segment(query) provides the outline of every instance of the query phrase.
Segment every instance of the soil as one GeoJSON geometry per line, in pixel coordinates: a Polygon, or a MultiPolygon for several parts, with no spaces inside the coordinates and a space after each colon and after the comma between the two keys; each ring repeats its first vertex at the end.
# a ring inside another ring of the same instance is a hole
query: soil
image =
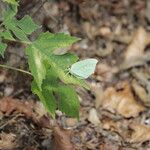
{"type": "MultiPolygon", "coordinates": [[[[32,78],[26,74],[6,69],[0,68],[0,149],[5,150],[97,150],[150,150],[150,69],[150,46],[150,0],[56,0],[48,1],[44,0],[21,0],[18,13],[16,17],[20,19],[26,14],[32,16],[35,22],[43,26],[42,28],[33,33],[30,39],[34,40],[40,32],[47,31],[54,33],[61,32],[69,33],[71,35],[82,39],[70,48],[70,51],[77,54],[80,59],[91,58],[95,58],[99,60],[96,69],[95,74],[86,80],[92,88],[88,91],[80,87],[76,89],[78,93],[81,106],[80,109],[80,117],[79,121],[73,118],[67,117],[59,111],[56,112],[56,121],[48,115],[36,96],[31,91],[31,84],[32,78]]],[[[27,70],[28,68],[26,57],[24,53],[24,46],[18,43],[10,43],[4,59],[0,58],[0,63],[27,70]]]]}

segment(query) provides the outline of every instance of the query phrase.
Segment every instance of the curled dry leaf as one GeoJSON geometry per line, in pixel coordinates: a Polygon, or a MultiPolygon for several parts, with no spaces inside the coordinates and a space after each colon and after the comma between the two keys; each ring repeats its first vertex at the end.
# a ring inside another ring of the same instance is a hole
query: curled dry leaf
{"type": "Polygon", "coordinates": [[[101,107],[113,113],[117,113],[116,112],[124,117],[128,118],[133,117],[137,117],[140,112],[144,111],[144,107],[136,101],[133,95],[130,87],[128,82],[122,82],[121,84],[121,88],[117,89],[113,88],[115,87],[110,87],[105,90],[102,98],[100,98],[101,107]]]}
{"type": "Polygon", "coordinates": [[[150,33],[146,33],[148,32],[142,27],[139,27],[133,36],[132,40],[131,41],[131,42],[127,48],[125,52],[124,58],[125,58],[124,62],[119,66],[120,70],[122,70],[130,68],[136,66],[142,65],[146,62],[150,60],[150,54],[149,52],[145,54],[144,55],[144,51],[146,47],[146,46],[150,44],[150,33]]]}
{"type": "Polygon", "coordinates": [[[129,142],[133,143],[137,143],[135,142],[140,143],[138,142],[142,143],[146,141],[150,140],[150,126],[149,125],[139,124],[133,124],[129,127],[132,127],[130,128],[134,130],[134,131],[131,136],[131,140],[130,138],[129,142]]]}
{"type": "Polygon", "coordinates": [[[54,126],[53,133],[54,137],[54,141],[53,150],[73,150],[75,149],[73,143],[71,143],[71,132],[60,128],[61,127],[57,126],[55,128],[54,126]]]}
{"type": "Polygon", "coordinates": [[[149,41],[150,36],[143,27],[139,27],[135,33],[132,40],[130,45],[127,47],[125,55],[125,60],[128,61],[126,60],[131,60],[136,58],[140,58],[143,54],[145,48],[149,43],[150,45],[150,39],[149,41]]]}
{"type": "Polygon", "coordinates": [[[11,133],[3,133],[3,131],[0,135],[0,149],[12,149],[17,147],[16,140],[15,142],[16,137],[17,136],[11,133]]]}
{"type": "Polygon", "coordinates": [[[100,123],[100,122],[96,109],[92,108],[89,112],[88,120],[95,125],[99,125],[100,123]]]}
{"type": "Polygon", "coordinates": [[[30,103],[26,101],[23,101],[25,102],[15,99],[14,99],[10,97],[5,97],[1,99],[0,102],[0,111],[6,114],[6,115],[10,115],[13,111],[17,111],[17,112],[25,114],[27,117],[33,117],[33,112],[31,103],[30,103]]]}
{"type": "Polygon", "coordinates": [[[146,91],[144,88],[145,87],[142,87],[139,83],[138,84],[136,80],[133,80],[132,82],[132,86],[135,93],[146,106],[150,106],[150,96],[146,91]]]}

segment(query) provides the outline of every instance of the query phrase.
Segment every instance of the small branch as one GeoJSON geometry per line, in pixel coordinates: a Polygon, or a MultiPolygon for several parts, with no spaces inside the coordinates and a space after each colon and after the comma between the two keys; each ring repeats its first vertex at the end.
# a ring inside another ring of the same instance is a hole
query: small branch
{"type": "Polygon", "coordinates": [[[4,65],[0,64],[0,67],[9,69],[21,72],[32,76],[32,74],[30,72],[20,69],[6,65],[4,65]]]}

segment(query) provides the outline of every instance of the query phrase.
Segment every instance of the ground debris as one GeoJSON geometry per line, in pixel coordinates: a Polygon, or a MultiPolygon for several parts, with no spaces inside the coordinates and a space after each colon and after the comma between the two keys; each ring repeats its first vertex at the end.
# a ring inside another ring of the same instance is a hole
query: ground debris
{"type": "Polygon", "coordinates": [[[73,144],[70,139],[71,139],[71,132],[60,128],[61,127],[58,126],[54,127],[53,131],[54,141],[53,150],[61,150],[59,149],[64,150],[75,150],[75,148],[73,144]]]}
{"type": "Polygon", "coordinates": [[[13,149],[17,147],[16,139],[16,135],[11,133],[2,133],[4,132],[0,133],[0,149],[13,149]]]}
{"type": "Polygon", "coordinates": [[[133,124],[131,125],[130,126],[130,127],[133,131],[134,129],[134,131],[131,136],[131,140],[130,138],[129,142],[134,143],[142,143],[146,141],[150,140],[150,126],[149,125],[139,124],[133,124]]]}
{"type": "Polygon", "coordinates": [[[130,86],[128,82],[123,82],[117,85],[122,85],[118,89],[113,87],[108,87],[104,92],[103,97],[100,97],[101,105],[102,108],[108,110],[113,113],[117,113],[116,112],[126,118],[134,117],[138,116],[139,113],[144,111],[144,107],[139,103],[137,101],[134,97],[130,86]]]}
{"type": "Polygon", "coordinates": [[[15,111],[17,111],[17,112],[25,114],[27,117],[33,117],[33,106],[31,105],[32,104],[26,101],[23,101],[11,98],[12,97],[5,97],[1,99],[0,102],[0,111],[4,113],[6,114],[4,115],[9,115],[15,111]]]}

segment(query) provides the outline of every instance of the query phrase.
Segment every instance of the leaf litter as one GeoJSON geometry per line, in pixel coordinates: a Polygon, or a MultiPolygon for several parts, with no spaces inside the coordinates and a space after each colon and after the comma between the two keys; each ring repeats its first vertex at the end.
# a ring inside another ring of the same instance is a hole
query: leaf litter
{"type": "MultiPolygon", "coordinates": [[[[58,113],[55,121],[47,115],[41,103],[28,99],[38,99],[30,93],[30,79],[17,73],[10,73],[6,75],[8,71],[3,69],[0,73],[0,97],[3,97],[0,101],[0,135],[4,141],[5,137],[12,137],[7,140],[9,146],[4,148],[18,149],[52,149],[52,148],[65,150],[70,149],[85,150],[89,149],[94,150],[111,150],[116,149],[130,150],[137,149],[146,150],[150,148],[149,126],[150,122],[149,101],[150,85],[149,81],[150,77],[149,68],[149,42],[149,28],[147,20],[149,18],[148,11],[148,6],[146,0],[142,1],[138,0],[111,2],[108,0],[76,2],[78,1],[61,1],[57,2],[53,1],[47,2],[38,11],[41,13],[34,14],[35,10],[39,6],[34,1],[21,3],[21,9],[18,15],[20,17],[27,12],[33,14],[35,20],[44,25],[44,30],[47,29],[53,32],[60,32],[66,30],[72,35],[80,37],[84,39],[71,47],[70,51],[77,53],[80,58],[94,57],[100,60],[95,73],[88,81],[92,87],[92,91],[86,91],[80,88],[76,90],[79,92],[81,106],[80,111],[80,119],[78,123],[70,118],[65,117],[62,113],[58,113]],[[3,98],[6,87],[12,87],[14,88],[10,95],[15,98],[3,98]],[[25,84],[21,81],[27,81],[25,84]],[[22,88],[21,92],[17,91],[22,88]]],[[[13,63],[16,68],[19,64],[26,68],[25,56],[19,57],[18,62],[14,63],[16,56],[13,52],[12,45],[10,45],[11,51],[7,54],[7,64],[13,63]]],[[[22,52],[21,46],[15,45],[15,48],[22,52]]],[[[3,64],[5,60],[0,60],[3,64]]]]}

